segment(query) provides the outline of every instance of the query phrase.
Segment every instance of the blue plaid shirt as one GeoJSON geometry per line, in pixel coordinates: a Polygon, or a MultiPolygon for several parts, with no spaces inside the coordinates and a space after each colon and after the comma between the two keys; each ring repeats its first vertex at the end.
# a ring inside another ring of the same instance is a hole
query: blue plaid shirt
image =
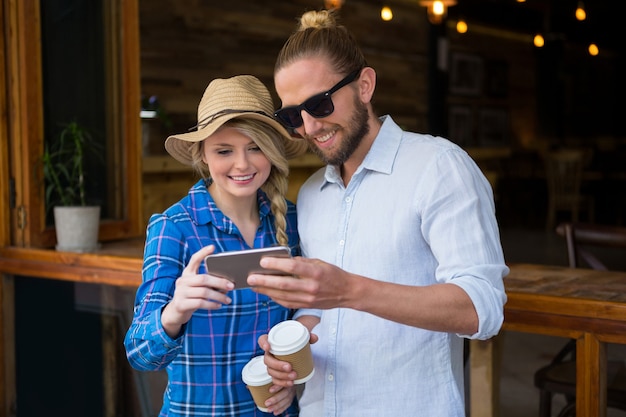
{"type": "MultiPolygon", "coordinates": [[[[166,334],[161,324],[161,309],[172,299],[176,281],[193,253],[210,244],[216,245],[216,253],[249,248],[235,224],[217,208],[207,189],[207,185],[202,179],[192,187],[187,196],[161,214],[152,215],[148,224],[141,284],[136,295],[133,320],[125,339],[125,346],[129,363],[136,369],[146,371],[167,369],[168,381],[160,416],[270,416],[257,409],[249,392],[242,380],[241,372],[245,364],[252,358],[263,353],[256,342],[259,336],[268,332],[272,326],[290,317],[290,311],[264,296],[247,289],[231,290],[232,303],[217,310],[197,310],[183,328],[182,335],[173,340],[166,334]]],[[[276,245],[274,221],[267,196],[259,190],[258,201],[261,222],[254,241],[254,248],[276,245]]],[[[299,247],[295,206],[288,201],[287,230],[290,246],[294,255],[299,255],[299,247]]],[[[298,416],[296,402],[283,416],[298,416]]],[[[199,273],[205,273],[203,265],[199,273]]]]}

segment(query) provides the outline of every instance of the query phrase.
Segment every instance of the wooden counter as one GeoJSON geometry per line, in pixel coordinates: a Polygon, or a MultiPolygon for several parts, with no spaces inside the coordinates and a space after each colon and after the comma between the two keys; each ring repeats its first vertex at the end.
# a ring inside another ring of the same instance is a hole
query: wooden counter
{"type": "MultiPolygon", "coordinates": [[[[3,295],[2,312],[2,340],[0,347],[2,358],[0,381],[1,417],[13,415],[16,398],[15,339],[13,294],[13,278],[30,277],[104,285],[101,301],[106,305],[112,304],[112,289],[123,287],[137,288],[141,282],[142,259],[144,239],[137,239],[103,244],[97,252],[83,254],[43,249],[8,247],[0,248],[0,278],[4,273],[2,284],[3,295]]],[[[102,316],[102,353],[104,416],[109,417],[115,416],[122,398],[119,393],[119,385],[118,362],[122,360],[117,355],[121,341],[115,317],[102,316]]]]}
{"type": "Polygon", "coordinates": [[[54,250],[11,247],[0,248],[0,273],[21,276],[55,279],[59,280],[127,287],[137,287],[141,282],[141,277],[143,246],[143,240],[130,240],[121,242],[108,243],[95,253],[83,253],[60,252],[54,250]]]}

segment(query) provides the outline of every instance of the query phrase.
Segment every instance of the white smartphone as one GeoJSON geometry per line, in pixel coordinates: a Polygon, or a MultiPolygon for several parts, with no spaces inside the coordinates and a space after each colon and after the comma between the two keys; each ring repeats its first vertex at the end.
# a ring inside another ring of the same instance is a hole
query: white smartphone
{"type": "Polygon", "coordinates": [[[235,283],[235,288],[239,289],[249,287],[247,280],[248,275],[253,273],[277,275],[286,275],[285,272],[265,269],[260,266],[260,260],[264,257],[291,257],[291,252],[289,248],[285,246],[275,246],[271,247],[236,251],[231,251],[208,255],[205,259],[205,264],[207,273],[223,277],[228,279],[235,283]]]}

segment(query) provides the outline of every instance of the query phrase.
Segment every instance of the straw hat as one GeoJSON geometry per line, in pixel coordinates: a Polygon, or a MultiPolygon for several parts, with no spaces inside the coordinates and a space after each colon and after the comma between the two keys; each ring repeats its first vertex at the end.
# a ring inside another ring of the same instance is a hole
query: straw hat
{"type": "Polygon", "coordinates": [[[243,118],[259,120],[272,127],[283,140],[287,159],[303,154],[306,149],[306,143],[301,140],[294,140],[281,124],[273,118],[274,108],[272,99],[268,90],[256,77],[249,75],[240,75],[226,79],[216,79],[211,82],[206,89],[198,107],[198,121],[197,130],[186,133],[169,136],[165,142],[165,148],[170,155],[179,161],[187,165],[191,165],[190,147],[193,143],[202,141],[211,135],[226,122],[235,118],[243,118]]]}

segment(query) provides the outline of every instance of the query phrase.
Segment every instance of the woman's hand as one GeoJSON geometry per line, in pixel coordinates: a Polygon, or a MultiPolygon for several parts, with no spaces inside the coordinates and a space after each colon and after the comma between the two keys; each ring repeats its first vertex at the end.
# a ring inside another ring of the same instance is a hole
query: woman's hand
{"type": "Polygon", "coordinates": [[[230,304],[232,300],[225,294],[234,289],[234,284],[227,279],[207,274],[198,274],[199,268],[205,257],[214,252],[214,245],[208,245],[192,255],[188,264],[184,269],[181,276],[176,280],[173,298],[165,307],[162,312],[161,321],[166,333],[173,338],[178,336],[182,327],[191,317],[194,312],[199,309],[215,310],[226,304],[230,304]]]}

